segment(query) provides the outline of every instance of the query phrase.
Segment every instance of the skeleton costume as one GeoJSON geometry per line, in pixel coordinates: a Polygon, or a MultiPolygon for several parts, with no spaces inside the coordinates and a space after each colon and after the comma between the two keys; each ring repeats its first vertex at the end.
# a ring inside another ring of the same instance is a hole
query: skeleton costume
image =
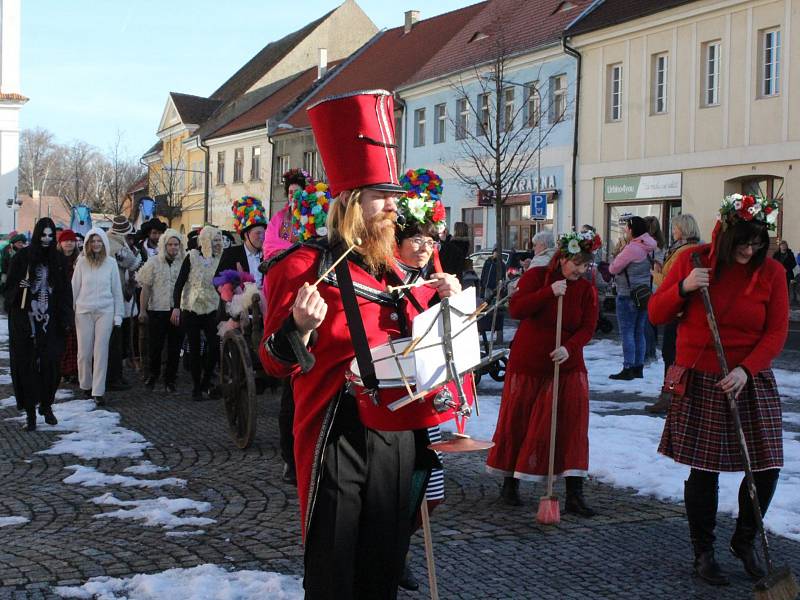
{"type": "Polygon", "coordinates": [[[69,284],[68,267],[64,258],[56,249],[55,225],[50,218],[42,218],[36,223],[30,246],[19,251],[12,260],[9,271],[6,292],[6,304],[9,314],[11,374],[18,410],[26,410],[28,430],[36,428],[36,406],[51,425],[56,422],[51,409],[60,376],[59,366],[67,331],[72,322],[72,291],[69,284]],[[25,292],[25,281],[30,285],[25,292]]]}

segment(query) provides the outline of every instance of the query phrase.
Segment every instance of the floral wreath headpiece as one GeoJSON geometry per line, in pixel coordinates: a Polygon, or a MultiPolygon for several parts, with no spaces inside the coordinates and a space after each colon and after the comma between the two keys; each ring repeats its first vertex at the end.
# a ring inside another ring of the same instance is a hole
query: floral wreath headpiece
{"type": "Polygon", "coordinates": [[[320,182],[315,184],[309,184],[304,188],[296,190],[290,201],[291,223],[291,238],[303,242],[313,237],[326,236],[328,232],[326,225],[327,217],[332,200],[329,190],[329,186],[325,183],[320,182]]]}
{"type": "Polygon", "coordinates": [[[257,198],[250,196],[243,196],[241,199],[234,201],[231,208],[234,218],[234,229],[240,234],[246,230],[255,226],[267,226],[267,217],[262,202],[257,198]]]}
{"type": "Polygon", "coordinates": [[[748,222],[753,221],[763,222],[770,231],[776,230],[779,205],[776,200],[760,197],[735,193],[725,197],[721,204],[718,217],[723,232],[739,220],[748,222]]]}
{"type": "Polygon", "coordinates": [[[292,168],[282,174],[282,178],[281,181],[285,183],[288,180],[296,180],[302,178],[306,185],[313,185],[314,181],[310,174],[306,171],[302,169],[296,168],[292,168]]]}
{"type": "Polygon", "coordinates": [[[602,242],[601,237],[594,231],[578,232],[573,231],[559,236],[558,241],[558,246],[562,256],[571,257],[581,253],[593,253],[602,246],[602,242]]]}
{"type": "Polygon", "coordinates": [[[432,200],[426,193],[420,196],[416,195],[412,196],[405,195],[400,197],[397,204],[398,213],[402,215],[405,219],[405,224],[402,228],[415,222],[422,224],[429,222],[433,223],[436,227],[438,233],[442,233],[446,227],[446,211],[440,200],[432,200]]]}
{"type": "Polygon", "coordinates": [[[399,183],[406,191],[406,195],[413,196],[419,196],[426,194],[434,201],[441,200],[441,196],[443,188],[442,179],[433,171],[429,169],[420,168],[418,169],[409,169],[405,174],[400,177],[399,183]]]}

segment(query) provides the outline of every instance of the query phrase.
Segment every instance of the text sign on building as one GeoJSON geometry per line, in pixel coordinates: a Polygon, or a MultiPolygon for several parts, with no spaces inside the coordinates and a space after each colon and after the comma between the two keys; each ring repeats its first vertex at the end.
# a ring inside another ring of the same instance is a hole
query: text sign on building
{"type": "Polygon", "coordinates": [[[547,216],[547,194],[539,193],[532,193],[530,203],[530,215],[532,220],[546,220],[547,216]]]}
{"type": "Polygon", "coordinates": [[[488,189],[479,189],[478,192],[478,206],[483,206],[490,207],[494,206],[494,190],[488,189]]]}
{"type": "Polygon", "coordinates": [[[670,174],[605,178],[604,183],[604,200],[609,201],[662,198],[677,198],[681,196],[682,186],[682,173],[671,173],[670,174]]]}

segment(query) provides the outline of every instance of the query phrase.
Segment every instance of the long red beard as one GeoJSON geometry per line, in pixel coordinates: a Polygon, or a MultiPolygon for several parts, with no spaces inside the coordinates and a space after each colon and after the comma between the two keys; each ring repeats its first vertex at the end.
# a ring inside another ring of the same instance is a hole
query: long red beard
{"type": "Polygon", "coordinates": [[[370,271],[377,271],[391,267],[396,243],[395,238],[395,229],[394,225],[396,217],[394,213],[388,213],[380,212],[365,223],[365,230],[359,252],[363,257],[370,271]]]}

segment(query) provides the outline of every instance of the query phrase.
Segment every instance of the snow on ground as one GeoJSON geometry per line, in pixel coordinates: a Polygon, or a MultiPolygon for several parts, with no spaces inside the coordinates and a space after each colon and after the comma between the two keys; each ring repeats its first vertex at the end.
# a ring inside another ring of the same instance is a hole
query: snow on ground
{"type": "Polygon", "coordinates": [[[141,475],[145,475],[154,474],[160,472],[167,471],[168,467],[160,467],[146,460],[134,465],[130,466],[124,469],[125,472],[141,475]]]}
{"type": "MultiPolygon", "coordinates": [[[[645,369],[645,379],[632,382],[616,382],[608,379],[608,375],[621,369],[622,356],[619,344],[601,339],[587,346],[585,353],[590,383],[590,394],[621,392],[636,393],[644,397],[642,402],[628,402],[603,399],[590,401],[590,475],[612,486],[634,488],[638,493],[673,502],[683,502],[683,483],[690,469],[656,453],[664,425],[664,419],[645,415],[609,415],[605,413],[621,410],[641,410],[659,394],[663,373],[663,363],[658,362],[645,369]]],[[[766,525],[770,531],[800,541],[800,447],[800,435],[788,431],[784,436],[785,465],[781,472],[778,488],[766,518],[766,525]]],[[[466,432],[475,439],[492,440],[499,412],[503,384],[484,377],[479,384],[479,401],[480,415],[474,415],[467,423],[466,432]]],[[[720,477],[720,510],[734,515],[738,512],[737,496],[743,473],[723,473],[720,477]]],[[[775,373],[779,388],[785,399],[800,400],[800,373],[777,369],[775,373]]],[[[800,425],[800,412],[784,412],[784,423],[800,425]]],[[[455,431],[454,423],[450,421],[441,425],[444,431],[455,431]]]]}
{"type": "Polygon", "coordinates": [[[31,521],[27,518],[19,516],[7,516],[5,517],[0,517],[0,527],[10,526],[23,524],[31,521]]]}
{"type": "Polygon", "coordinates": [[[64,432],[50,448],[39,452],[41,454],[71,454],[83,459],[131,457],[136,458],[142,456],[143,450],[152,445],[142,436],[136,432],[119,426],[120,415],[114,412],[97,409],[93,400],[74,400],[57,404],[54,411],[59,420],[59,424],[49,429],[64,432]]]}
{"type": "Polygon", "coordinates": [[[116,474],[109,474],[103,473],[90,466],[74,465],[64,467],[75,472],[64,479],[64,483],[81,485],[85,487],[103,487],[111,485],[119,485],[123,487],[156,488],[167,486],[178,487],[186,487],[186,480],[172,477],[154,480],[152,479],[141,479],[131,476],[116,474]]]}
{"type": "Polygon", "coordinates": [[[0,385],[8,385],[12,384],[12,379],[10,375],[11,374],[7,374],[3,373],[1,374],[0,375],[0,385]]]}
{"type": "Polygon", "coordinates": [[[8,342],[9,331],[8,330],[8,320],[7,316],[3,316],[0,320],[0,343],[8,342]]]}
{"type": "Polygon", "coordinates": [[[211,510],[211,504],[207,502],[200,502],[185,498],[174,498],[160,497],[155,499],[135,500],[120,500],[111,493],[107,493],[91,500],[94,504],[123,507],[118,510],[95,515],[95,518],[108,518],[127,519],[141,521],[147,526],[161,526],[167,529],[183,526],[202,526],[211,524],[217,521],[211,518],[191,516],[181,517],[178,513],[189,510],[203,513],[211,510]]]}
{"type": "Polygon", "coordinates": [[[205,534],[205,530],[200,529],[200,530],[176,531],[167,531],[164,535],[171,537],[183,537],[201,535],[205,534]]]}
{"type": "MultiPolygon", "coordinates": [[[[0,350],[0,360],[6,360],[10,359],[10,355],[8,351],[4,350],[0,350]]],[[[1,339],[0,339],[1,342],[3,340],[1,339]]]]}
{"type": "Polygon", "coordinates": [[[0,400],[0,409],[4,409],[9,408],[16,407],[16,400],[15,396],[11,396],[0,400]]]}
{"type": "Polygon", "coordinates": [[[128,578],[94,577],[81,587],[55,587],[54,592],[63,597],[105,600],[115,600],[124,598],[132,600],[154,600],[166,598],[191,598],[195,600],[215,600],[219,599],[258,600],[265,598],[272,600],[299,600],[303,598],[302,579],[276,573],[247,570],[237,571],[227,571],[216,565],[206,564],[186,569],[172,569],[154,574],[141,574],[128,578]]]}

